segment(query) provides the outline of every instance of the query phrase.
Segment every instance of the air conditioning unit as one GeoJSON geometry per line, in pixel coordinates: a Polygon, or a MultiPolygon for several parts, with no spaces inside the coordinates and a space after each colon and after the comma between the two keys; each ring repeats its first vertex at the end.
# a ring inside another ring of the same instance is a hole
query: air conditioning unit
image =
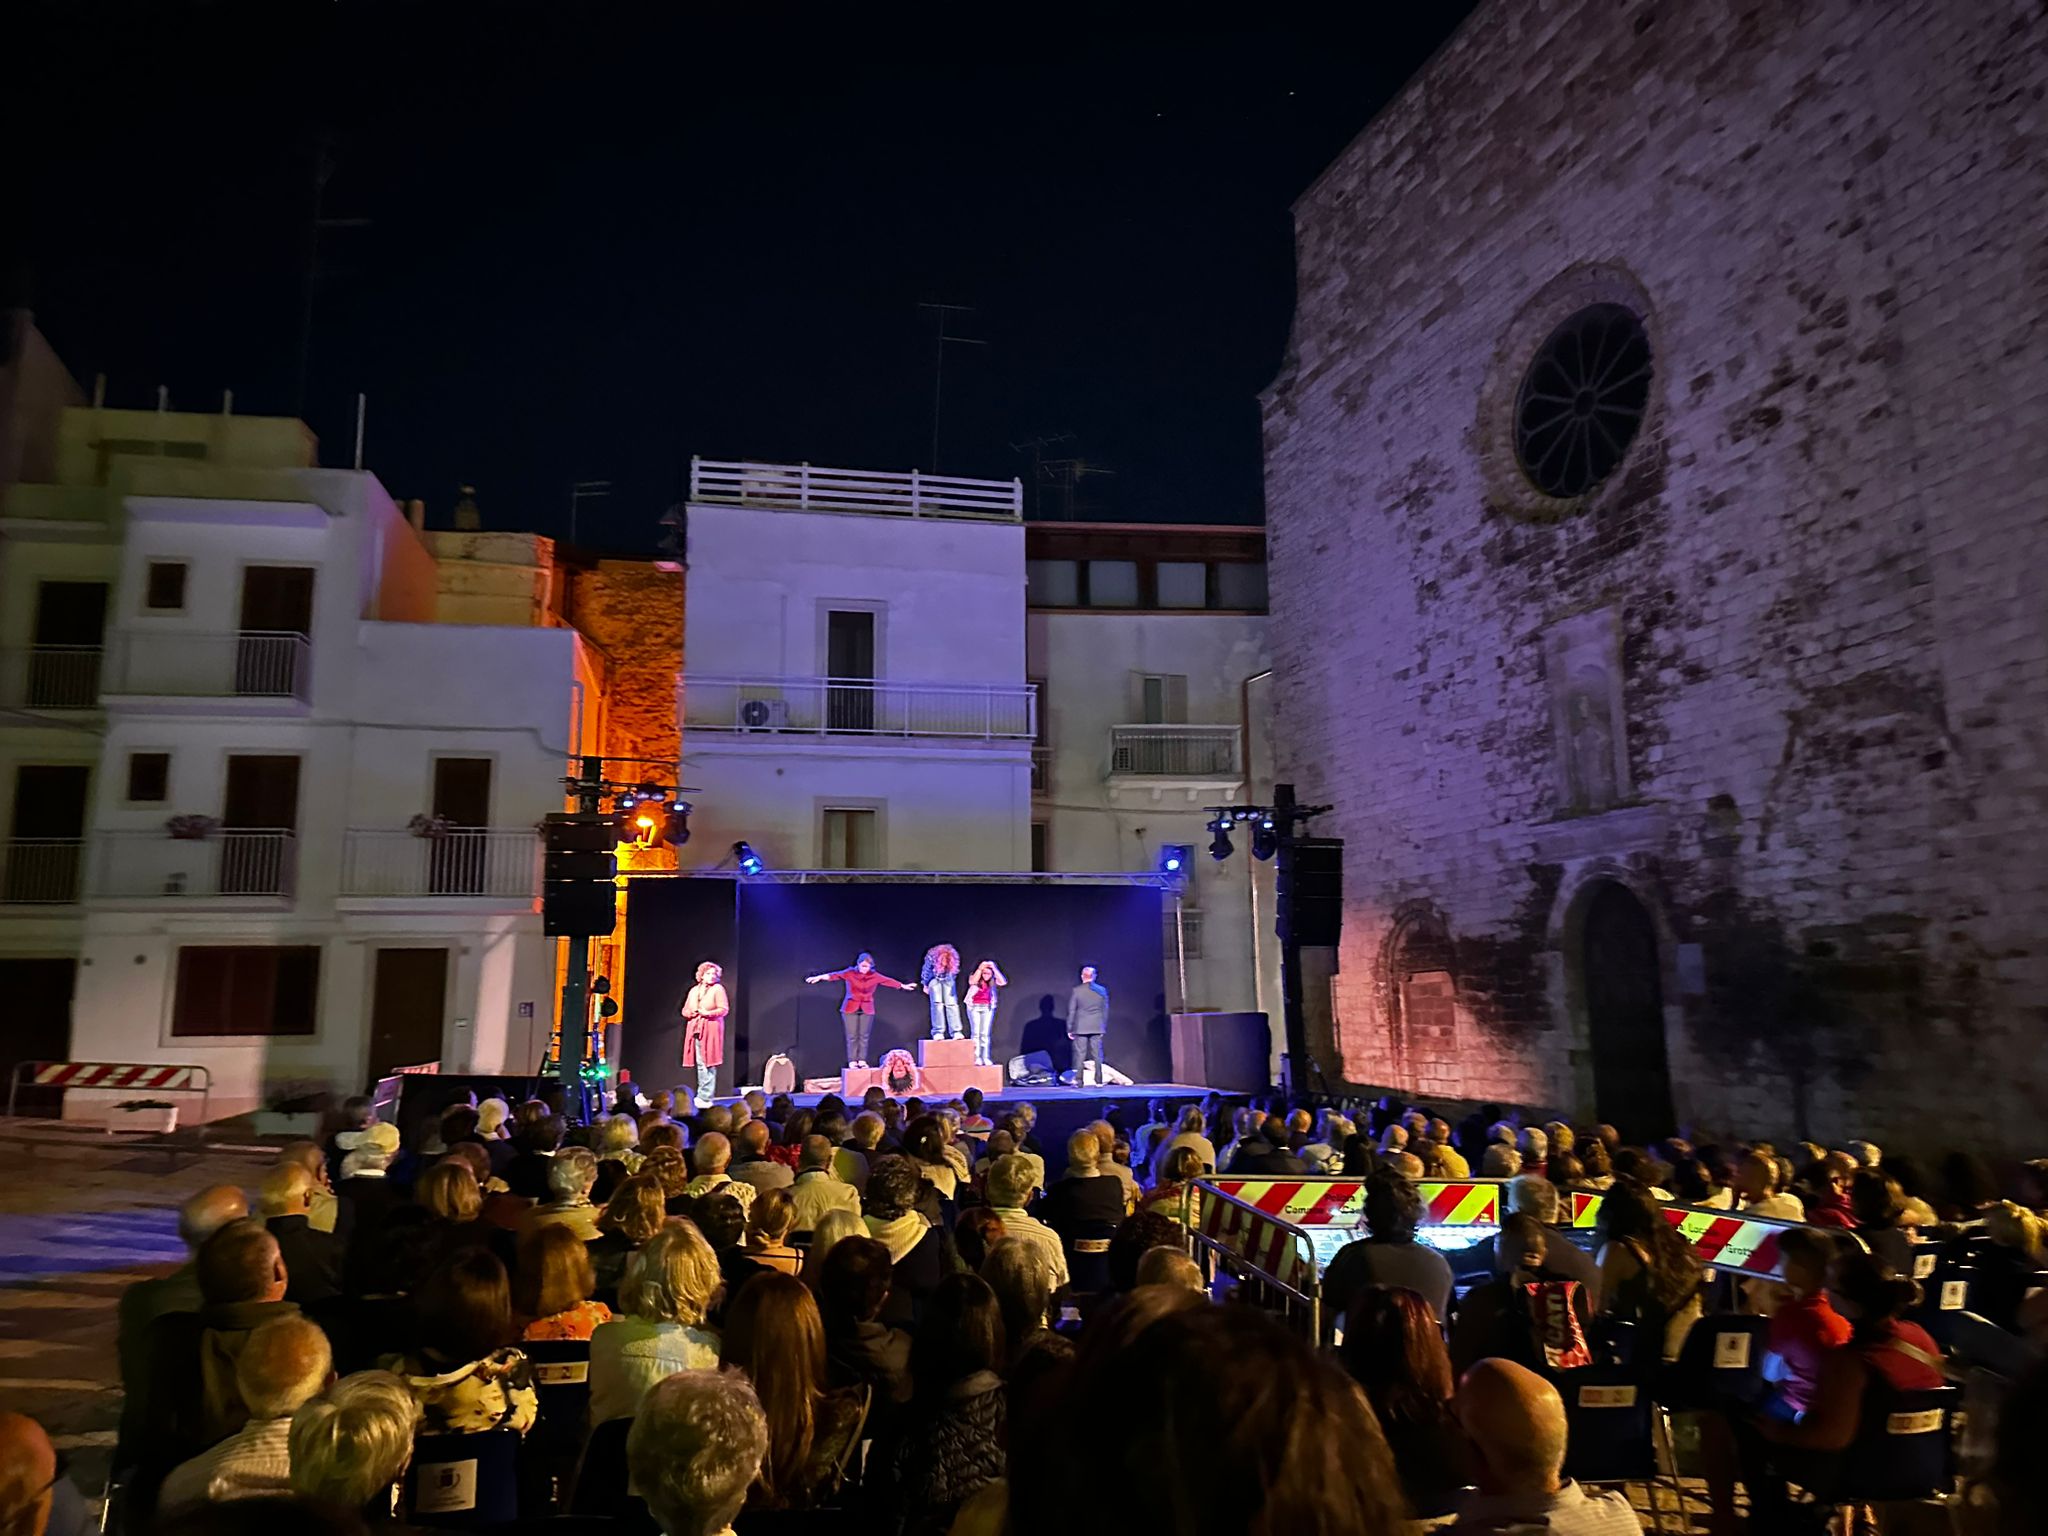
{"type": "Polygon", "coordinates": [[[742,728],[751,731],[773,731],[786,729],[789,718],[789,704],[785,699],[747,699],[740,705],[739,716],[742,728]]]}

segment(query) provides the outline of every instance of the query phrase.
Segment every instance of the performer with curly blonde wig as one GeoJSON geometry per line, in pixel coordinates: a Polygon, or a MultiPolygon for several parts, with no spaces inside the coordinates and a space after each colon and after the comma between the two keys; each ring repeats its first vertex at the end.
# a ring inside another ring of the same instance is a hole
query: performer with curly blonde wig
{"type": "Polygon", "coordinates": [[[728,996],[722,985],[722,967],[707,960],[696,967],[696,983],[686,997],[681,1010],[684,1026],[681,1063],[696,1068],[696,1105],[701,1109],[709,1106],[715,1097],[717,1068],[723,1061],[723,1023],[729,1012],[728,996]]]}
{"type": "Polygon", "coordinates": [[[931,1039],[957,1039],[964,1035],[958,992],[960,961],[958,950],[950,944],[941,943],[928,950],[921,971],[921,984],[929,999],[931,1039]]]}

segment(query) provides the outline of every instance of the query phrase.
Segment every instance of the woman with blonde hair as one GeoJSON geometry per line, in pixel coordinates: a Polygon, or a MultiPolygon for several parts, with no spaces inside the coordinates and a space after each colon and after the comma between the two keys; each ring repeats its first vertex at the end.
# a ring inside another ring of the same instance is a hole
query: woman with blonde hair
{"type": "Polygon", "coordinates": [[[743,1287],[729,1307],[721,1348],[721,1364],[741,1370],[752,1382],[768,1422],[769,1446],[745,1505],[753,1510],[808,1510],[828,1503],[841,1487],[858,1448],[871,1396],[865,1385],[827,1391],[826,1339],[819,1308],[810,1291],[791,1275],[758,1276],[743,1287]]]}
{"type": "Polygon", "coordinates": [[[806,1254],[803,1269],[804,1277],[815,1285],[815,1277],[821,1272],[824,1261],[834,1244],[847,1237],[868,1235],[865,1218],[860,1211],[836,1207],[826,1212],[816,1223],[806,1254]]]}
{"type": "Polygon", "coordinates": [[[596,1327],[612,1319],[611,1308],[603,1302],[592,1299],[596,1279],[587,1245],[565,1224],[551,1223],[528,1229],[518,1240],[516,1269],[512,1279],[512,1298],[515,1315],[524,1322],[521,1341],[588,1340],[596,1327]]]}
{"type": "Polygon", "coordinates": [[[992,959],[983,958],[967,977],[965,1003],[974,1049],[974,1064],[980,1066],[994,1065],[990,1053],[990,1038],[997,1005],[998,989],[1008,985],[1008,979],[992,959]]]}
{"type": "Polygon", "coordinates": [[[795,1218],[794,1203],[787,1189],[773,1188],[762,1191],[749,1209],[743,1255],[749,1261],[794,1277],[803,1265],[803,1255],[786,1242],[795,1218]]]}
{"type": "Polygon", "coordinates": [[[720,1336],[705,1323],[707,1315],[719,1293],[722,1278],[715,1253],[692,1221],[673,1217],[627,1264],[619,1295],[623,1315],[596,1327],[591,1337],[591,1422],[632,1416],[642,1393],[655,1382],[677,1371],[716,1369],[720,1336]]]}
{"type": "Polygon", "coordinates": [[[695,983],[684,1000],[681,1010],[684,1028],[681,1062],[683,1066],[696,1068],[695,1104],[699,1110],[709,1107],[715,1098],[717,1069],[723,1062],[724,1022],[730,1010],[729,998],[722,984],[722,967],[708,959],[696,968],[695,983]]]}
{"type": "Polygon", "coordinates": [[[931,1039],[956,1039],[963,1035],[959,996],[960,962],[958,950],[950,944],[941,943],[928,950],[922,965],[920,984],[929,999],[931,1039]]]}

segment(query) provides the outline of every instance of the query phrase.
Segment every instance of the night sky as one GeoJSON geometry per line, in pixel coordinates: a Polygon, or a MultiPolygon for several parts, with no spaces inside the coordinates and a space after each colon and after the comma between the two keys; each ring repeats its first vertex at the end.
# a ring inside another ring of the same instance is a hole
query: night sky
{"type": "Polygon", "coordinates": [[[216,409],[227,386],[241,412],[297,410],[303,282],[322,145],[331,169],[320,206],[324,231],[305,410],[330,465],[347,462],[357,390],[369,395],[366,461],[396,496],[425,498],[431,523],[445,524],[458,483],[474,482],[487,525],[565,533],[572,482],[612,480],[612,498],[583,504],[581,541],[629,553],[652,548],[659,512],[682,493],[690,454],[879,468],[931,467],[935,317],[920,300],[973,305],[948,323],[986,346],[948,346],[939,466],[946,473],[1032,480],[1027,439],[1071,434],[1040,452],[1099,464],[1076,514],[1110,519],[1251,522],[1262,518],[1256,396],[1278,369],[1292,300],[1291,202],[1469,11],[1469,0],[1367,1],[1350,22],[1165,34],[1108,7],[1066,19],[1049,9],[745,6],[678,14],[588,6],[296,3],[256,7],[59,5],[12,18],[5,111],[14,179],[3,267],[83,386],[106,373],[109,404],[149,406],[164,383],[176,409],[216,409]]]}

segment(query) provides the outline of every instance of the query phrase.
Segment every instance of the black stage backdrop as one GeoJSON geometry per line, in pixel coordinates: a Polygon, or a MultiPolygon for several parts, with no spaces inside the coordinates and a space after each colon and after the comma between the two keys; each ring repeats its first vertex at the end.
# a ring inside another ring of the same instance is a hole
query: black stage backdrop
{"type": "MultiPolygon", "coordinates": [[[[679,1008],[701,960],[721,962],[733,1006],[719,1091],[757,1080],[770,1054],[790,1054],[801,1078],[834,1075],[843,1064],[839,984],[805,985],[805,975],[849,966],[865,948],[884,974],[915,985],[926,948],[943,940],[960,949],[964,971],[992,957],[1007,975],[991,1039],[998,1064],[1023,1051],[1045,1050],[1062,1071],[1072,1063],[1062,1019],[1081,964],[1095,964],[1112,1000],[1104,1058],[1139,1082],[1165,1081],[1170,1069],[1169,1027],[1165,1012],[1160,892],[1147,886],[903,882],[791,884],[690,877],[633,881],[628,906],[626,980],[619,1063],[649,1090],[681,1081],[679,1008]]],[[[911,1049],[930,1032],[924,994],[881,989],[869,1059],[896,1047],[911,1049]]]]}

